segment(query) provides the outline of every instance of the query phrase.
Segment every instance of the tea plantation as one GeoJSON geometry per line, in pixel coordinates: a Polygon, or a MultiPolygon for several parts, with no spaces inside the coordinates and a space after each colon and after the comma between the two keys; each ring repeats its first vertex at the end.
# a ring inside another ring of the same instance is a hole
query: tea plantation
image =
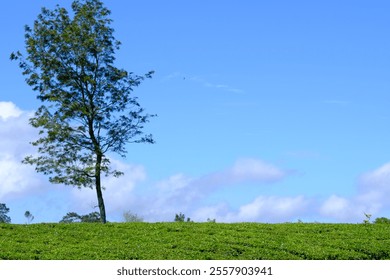
{"type": "Polygon", "coordinates": [[[176,260],[233,259],[253,260],[258,259],[280,260],[295,259],[317,259],[321,260],[332,259],[390,259],[390,225],[382,224],[309,224],[303,223],[269,224],[247,223],[224,224],[216,223],[197,223],[118,223],[98,224],[90,223],[17,225],[13,224],[0,224],[0,259],[10,259],[35,260],[39,259],[60,260],[129,260],[133,259],[148,260],[157,260],[172,259],[176,260]]]}

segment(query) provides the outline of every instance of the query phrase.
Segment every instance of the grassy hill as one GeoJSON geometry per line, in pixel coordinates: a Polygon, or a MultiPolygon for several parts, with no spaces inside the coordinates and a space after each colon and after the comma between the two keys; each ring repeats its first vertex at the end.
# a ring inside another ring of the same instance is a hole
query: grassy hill
{"type": "Polygon", "coordinates": [[[280,260],[291,259],[390,259],[390,225],[380,224],[309,224],[303,223],[281,224],[238,223],[234,224],[207,223],[119,223],[97,224],[85,223],[63,224],[36,224],[28,225],[0,224],[0,259],[15,259],[32,260],[36,259],[65,260],[120,260],[139,259],[144,260],[183,259],[243,259],[247,260],[260,259],[280,260]]]}

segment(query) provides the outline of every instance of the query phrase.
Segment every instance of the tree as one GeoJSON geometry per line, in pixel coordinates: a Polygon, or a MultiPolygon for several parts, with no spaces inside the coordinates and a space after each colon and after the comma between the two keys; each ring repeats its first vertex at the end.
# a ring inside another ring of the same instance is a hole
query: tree
{"type": "Polygon", "coordinates": [[[137,215],[138,214],[133,214],[131,211],[127,211],[123,213],[123,217],[125,222],[127,223],[134,222],[143,222],[143,218],[137,215]]]}
{"type": "Polygon", "coordinates": [[[390,219],[385,217],[378,217],[380,218],[376,218],[374,222],[376,224],[390,224],[390,219]]]}
{"type": "Polygon", "coordinates": [[[367,219],[363,220],[364,225],[365,224],[369,224],[370,222],[370,221],[372,214],[370,214],[364,213],[364,214],[366,218],[367,219]]]}
{"type": "Polygon", "coordinates": [[[67,223],[80,222],[95,223],[100,221],[101,219],[100,214],[97,212],[93,212],[86,215],[80,215],[74,212],[69,212],[64,216],[60,222],[61,223],[67,223]]]}
{"type": "MultiPolygon", "coordinates": [[[[184,214],[180,212],[179,214],[175,214],[175,218],[174,221],[177,222],[184,222],[185,220],[185,216],[184,214]]],[[[191,219],[188,217],[186,221],[189,222],[191,222],[191,219]]]]}
{"type": "Polygon", "coordinates": [[[79,187],[95,188],[102,222],[106,223],[106,214],[102,191],[104,188],[101,181],[103,175],[116,177],[122,175],[122,171],[112,170],[108,153],[116,153],[123,157],[127,154],[126,147],[127,143],[155,143],[151,135],[143,134],[143,125],[156,115],[146,114],[132,93],[133,89],[139,85],[145,78],[151,78],[153,70],[142,76],[114,67],[115,51],[119,49],[120,42],[115,40],[111,26],[110,11],[98,0],[75,1],[72,4],[72,17],[65,8],[57,6],[53,11],[43,7],[33,27],[25,26],[25,40],[27,56],[23,56],[19,51],[11,54],[11,60],[17,60],[27,82],[37,94],[37,98],[43,103],[30,120],[30,124],[39,130],[40,138],[31,144],[38,147],[38,156],[27,156],[23,162],[27,164],[35,165],[35,170],[49,176],[49,182],[79,187]]]}
{"type": "Polygon", "coordinates": [[[64,216],[60,222],[61,223],[66,223],[81,222],[81,216],[78,214],[74,212],[70,212],[68,213],[64,216]]]}
{"type": "Polygon", "coordinates": [[[6,214],[8,213],[10,209],[6,207],[6,204],[0,203],[0,223],[11,223],[11,218],[6,214]]]}
{"type": "Polygon", "coordinates": [[[34,220],[34,216],[29,212],[31,211],[26,211],[24,215],[26,217],[27,221],[28,225],[29,224],[34,220]]]}

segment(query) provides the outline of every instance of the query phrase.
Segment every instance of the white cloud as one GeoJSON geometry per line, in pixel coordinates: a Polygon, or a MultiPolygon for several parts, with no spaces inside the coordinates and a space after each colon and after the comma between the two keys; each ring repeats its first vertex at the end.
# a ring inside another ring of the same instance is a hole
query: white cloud
{"type": "Polygon", "coordinates": [[[355,216],[354,211],[353,205],[350,200],[340,197],[336,195],[332,195],[332,196],[325,200],[321,206],[319,211],[322,216],[336,219],[337,220],[343,220],[351,218],[351,216],[355,216]]]}
{"type": "MultiPolygon", "coordinates": [[[[128,210],[135,202],[138,198],[134,195],[134,190],[137,184],[144,181],[146,178],[146,172],[143,166],[139,165],[129,164],[116,160],[111,160],[112,166],[113,169],[117,169],[125,173],[118,178],[112,176],[102,178],[102,185],[105,189],[103,191],[103,197],[105,204],[107,214],[121,212],[128,210]]],[[[72,188],[72,204],[70,207],[75,210],[71,211],[89,212],[92,211],[94,206],[97,206],[97,197],[95,189],[82,189],[72,188]]]]}
{"type": "Polygon", "coordinates": [[[260,184],[276,182],[281,180],[285,178],[289,173],[289,172],[281,169],[271,164],[263,162],[262,160],[251,158],[243,158],[236,161],[233,166],[224,170],[211,173],[195,181],[194,184],[206,187],[207,188],[214,188],[224,186],[236,185],[240,183],[255,183],[260,184]]]}
{"type": "Polygon", "coordinates": [[[203,222],[208,220],[209,219],[213,220],[214,219],[218,222],[228,222],[226,218],[226,216],[230,216],[229,212],[229,208],[227,204],[225,203],[219,203],[219,204],[200,207],[194,210],[192,214],[191,213],[191,218],[195,221],[203,222]]]}
{"type": "Polygon", "coordinates": [[[375,216],[379,213],[381,207],[370,201],[361,201],[358,196],[354,196],[346,198],[335,195],[332,195],[321,204],[318,211],[321,217],[326,220],[329,221],[329,220],[337,222],[362,222],[365,217],[365,213],[375,216]]]}
{"type": "Polygon", "coordinates": [[[269,164],[257,159],[245,158],[247,159],[241,159],[237,161],[231,169],[226,172],[227,177],[231,177],[232,181],[245,181],[250,180],[264,182],[271,182],[279,180],[286,176],[287,173],[273,165],[269,164]]]}
{"type": "Polygon", "coordinates": [[[349,197],[342,197],[335,194],[323,199],[308,198],[302,195],[292,196],[258,196],[251,202],[240,206],[237,210],[231,209],[226,202],[213,205],[202,205],[201,203],[207,195],[218,188],[240,186],[240,183],[251,182],[257,184],[276,182],[286,177],[290,173],[257,159],[240,159],[227,169],[208,174],[199,178],[185,178],[183,174],[170,178],[171,185],[169,190],[176,190],[165,197],[162,193],[161,205],[168,205],[172,209],[174,204],[179,209],[185,209],[190,217],[198,221],[204,221],[208,218],[215,218],[221,222],[237,222],[241,221],[266,222],[285,222],[300,219],[308,221],[347,222],[362,222],[365,218],[364,213],[370,214],[374,217],[389,209],[390,203],[390,163],[384,165],[361,176],[356,187],[356,194],[349,197]],[[177,182],[177,188],[173,187],[173,182],[177,182]]]}
{"type": "Polygon", "coordinates": [[[212,192],[219,188],[239,186],[240,183],[244,183],[261,184],[275,182],[283,179],[288,173],[272,165],[257,159],[240,159],[235,162],[233,166],[224,170],[204,175],[197,178],[191,178],[187,177],[182,174],[176,174],[167,179],[157,183],[156,185],[160,191],[160,197],[163,197],[167,204],[189,204],[205,197],[212,192]]]}
{"type": "MultiPolygon", "coordinates": [[[[34,140],[37,136],[37,132],[34,128],[29,125],[29,119],[31,116],[31,112],[23,112],[14,105],[10,107],[15,106],[15,111],[21,111],[21,113],[17,115],[15,113],[12,117],[0,118],[0,154],[5,154],[11,156],[11,155],[18,158],[21,158],[32,151],[32,146],[28,143],[34,140]]],[[[7,113],[8,117],[10,115],[7,113]]]]}
{"type": "MultiPolygon", "coordinates": [[[[24,112],[11,102],[0,102],[0,202],[15,205],[30,205],[30,210],[36,214],[36,221],[40,221],[39,220],[46,208],[47,216],[54,217],[53,212],[60,208],[62,212],[57,215],[55,219],[50,221],[55,221],[65,215],[64,211],[80,211],[80,213],[91,212],[93,207],[97,202],[95,190],[87,189],[80,190],[69,186],[54,185],[49,182],[46,176],[36,173],[33,166],[25,165],[20,163],[26,155],[34,154],[37,150],[29,143],[36,139],[38,135],[36,129],[29,125],[29,119],[33,113],[29,112],[24,112]],[[40,201],[39,205],[36,203],[31,203],[31,201],[40,201]]],[[[135,185],[145,180],[146,174],[143,166],[127,164],[117,160],[111,160],[113,168],[125,172],[125,175],[118,178],[111,177],[103,178],[103,183],[106,188],[103,195],[106,203],[107,213],[126,210],[128,206],[135,198],[133,192],[135,185]]],[[[21,209],[11,209],[11,211],[18,213],[21,209]]]]}
{"type": "Polygon", "coordinates": [[[273,222],[277,221],[281,222],[286,221],[296,216],[305,212],[305,210],[309,203],[303,196],[289,197],[259,196],[252,202],[246,205],[241,206],[237,215],[237,219],[241,221],[256,221],[273,222]]]}
{"type": "Polygon", "coordinates": [[[364,174],[360,177],[360,186],[359,191],[363,194],[370,197],[370,200],[375,201],[380,201],[386,204],[390,204],[390,163],[387,163],[372,171],[368,172],[364,174]]]}
{"type": "Polygon", "coordinates": [[[173,192],[184,188],[190,184],[193,179],[190,178],[181,173],[180,174],[176,174],[171,176],[167,179],[157,182],[156,187],[161,191],[169,192],[173,192]]]}
{"type": "Polygon", "coordinates": [[[303,196],[288,197],[266,196],[258,196],[252,201],[243,205],[236,210],[230,209],[226,203],[222,203],[214,205],[201,207],[195,210],[191,216],[196,221],[206,221],[207,218],[214,219],[218,222],[284,222],[296,220],[306,214],[309,210],[311,205],[311,201],[303,196]]]}
{"type": "Polygon", "coordinates": [[[390,209],[390,163],[387,163],[374,170],[365,173],[360,176],[356,189],[357,191],[355,195],[347,198],[340,197],[336,195],[333,195],[324,201],[320,207],[319,212],[324,218],[332,218],[339,222],[349,222],[354,221],[361,222],[364,218],[365,213],[373,215],[374,217],[379,215],[383,211],[390,209]]]}
{"type": "MultiPolygon", "coordinates": [[[[212,204],[205,204],[209,195],[218,190],[240,188],[242,183],[251,183],[259,187],[282,180],[291,173],[257,159],[239,159],[228,168],[195,178],[179,173],[171,176],[154,184],[147,193],[140,196],[134,192],[136,185],[147,177],[143,168],[139,169],[141,175],[128,180],[124,180],[116,190],[116,195],[110,194],[108,189],[104,194],[108,204],[115,205],[112,212],[130,210],[144,217],[146,221],[172,221],[176,213],[183,212],[194,221],[205,222],[207,218],[215,219],[219,222],[282,222],[302,220],[307,221],[338,222],[362,222],[365,217],[364,213],[373,214],[373,218],[388,205],[388,196],[383,195],[388,193],[388,182],[390,171],[390,163],[377,169],[362,175],[358,183],[356,196],[344,197],[333,195],[321,200],[307,197],[303,195],[280,196],[276,195],[263,195],[254,197],[252,201],[233,209],[226,200],[212,204]]],[[[90,190],[90,200],[96,201],[95,192],[90,190]]],[[[78,202],[84,203],[89,200],[83,197],[78,202]]]]}
{"type": "Polygon", "coordinates": [[[7,119],[15,117],[19,117],[22,113],[22,112],[14,103],[10,102],[8,102],[0,101],[0,120],[6,121],[7,119]]]}
{"type": "Polygon", "coordinates": [[[12,221],[17,223],[24,222],[23,211],[30,210],[35,216],[35,222],[44,221],[54,221],[51,216],[61,204],[66,204],[66,200],[63,193],[58,193],[58,188],[53,187],[43,175],[36,173],[33,166],[22,164],[22,161],[25,156],[34,153],[34,147],[28,143],[37,138],[37,131],[29,125],[29,119],[32,113],[23,111],[13,104],[9,102],[0,102],[2,108],[7,108],[7,113],[5,114],[5,110],[1,110],[0,125],[0,202],[5,203],[10,207],[10,214],[12,221]],[[58,194],[58,197],[64,201],[53,201],[53,196],[58,194]]]}
{"type": "Polygon", "coordinates": [[[13,197],[18,197],[22,195],[29,194],[38,190],[42,182],[41,177],[36,175],[33,167],[24,165],[21,162],[26,155],[32,152],[32,148],[29,142],[36,136],[36,132],[32,129],[28,123],[30,112],[24,112],[18,108],[11,102],[0,102],[0,189],[0,199],[3,200],[13,197]]]}
{"type": "Polygon", "coordinates": [[[12,198],[16,198],[33,192],[38,190],[41,182],[40,178],[35,174],[34,170],[30,166],[26,166],[21,163],[21,159],[9,154],[2,153],[0,156],[0,200],[4,201],[4,200],[12,198]]]}
{"type": "MultiPolygon", "coordinates": [[[[250,202],[232,209],[228,201],[220,201],[210,205],[206,203],[209,196],[215,192],[229,188],[229,192],[239,191],[243,184],[250,184],[260,189],[265,187],[269,188],[269,184],[281,181],[291,174],[291,172],[256,158],[243,158],[238,160],[229,167],[197,177],[190,177],[180,172],[158,182],[149,182],[145,192],[142,188],[147,178],[146,171],[142,165],[125,163],[118,160],[112,160],[113,167],[125,172],[124,176],[117,178],[109,177],[104,179],[103,185],[107,188],[103,193],[106,205],[107,214],[116,217],[125,211],[130,210],[144,217],[146,221],[172,221],[175,213],[182,212],[197,221],[204,221],[209,218],[222,222],[255,221],[262,222],[285,222],[299,218],[310,221],[318,220],[344,222],[362,222],[365,213],[372,214],[374,218],[384,211],[390,211],[390,162],[363,174],[359,179],[354,196],[342,197],[335,194],[322,200],[308,198],[302,195],[288,196],[273,195],[256,197],[250,202]]],[[[0,201],[13,204],[20,208],[13,211],[22,217],[25,204],[32,207],[28,209],[36,215],[36,221],[58,220],[69,211],[88,213],[97,202],[95,190],[87,189],[78,190],[67,186],[53,186],[45,176],[36,173],[33,167],[24,165],[20,162],[26,155],[35,153],[35,148],[28,143],[37,138],[37,131],[27,123],[32,112],[24,112],[11,102],[0,102],[0,201]]]]}
{"type": "Polygon", "coordinates": [[[155,184],[154,192],[149,194],[151,196],[143,199],[136,209],[148,220],[154,221],[158,217],[163,220],[172,220],[175,213],[184,212],[190,215],[191,218],[198,221],[204,221],[208,218],[217,218],[217,220],[226,221],[238,220],[245,217],[230,213],[226,204],[219,204],[217,208],[214,206],[202,206],[202,202],[214,191],[228,187],[240,189],[242,183],[250,183],[258,185],[272,183],[283,179],[289,173],[277,167],[257,159],[239,159],[230,167],[224,170],[218,171],[196,178],[192,178],[180,173],[172,176],[155,184]],[[146,207],[141,205],[148,205],[146,207]]]}
{"type": "Polygon", "coordinates": [[[365,205],[367,209],[371,214],[375,214],[383,209],[390,209],[390,163],[387,163],[374,170],[364,173],[359,179],[359,183],[358,194],[355,200],[360,204],[365,205]]]}

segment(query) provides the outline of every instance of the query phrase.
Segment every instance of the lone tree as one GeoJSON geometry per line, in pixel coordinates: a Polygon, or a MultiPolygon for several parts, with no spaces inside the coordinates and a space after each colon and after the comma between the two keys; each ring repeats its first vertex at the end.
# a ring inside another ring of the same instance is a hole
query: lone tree
{"type": "Polygon", "coordinates": [[[10,209],[8,208],[7,208],[6,204],[0,203],[0,223],[11,223],[11,218],[6,214],[8,213],[10,209]]]}
{"type": "Polygon", "coordinates": [[[26,211],[24,215],[26,217],[27,221],[28,225],[29,224],[34,220],[34,216],[32,215],[30,211],[26,211]]]}
{"type": "Polygon", "coordinates": [[[25,157],[23,163],[35,165],[35,170],[49,176],[49,181],[53,183],[96,189],[101,222],[106,223],[106,214],[102,191],[103,187],[101,181],[102,175],[121,176],[122,172],[111,168],[108,153],[116,153],[124,157],[126,153],[126,143],[154,143],[152,136],[143,133],[143,125],[156,115],[145,114],[132,91],[146,78],[151,78],[153,70],[142,76],[114,67],[115,51],[119,49],[120,43],[113,36],[114,31],[111,26],[110,11],[98,0],[76,1],[71,4],[72,13],[57,5],[53,11],[43,7],[32,27],[25,26],[25,41],[27,56],[23,56],[19,51],[11,54],[11,60],[17,60],[28,85],[32,87],[42,104],[30,120],[32,126],[39,129],[40,138],[31,144],[38,147],[38,155],[25,157]]]}

